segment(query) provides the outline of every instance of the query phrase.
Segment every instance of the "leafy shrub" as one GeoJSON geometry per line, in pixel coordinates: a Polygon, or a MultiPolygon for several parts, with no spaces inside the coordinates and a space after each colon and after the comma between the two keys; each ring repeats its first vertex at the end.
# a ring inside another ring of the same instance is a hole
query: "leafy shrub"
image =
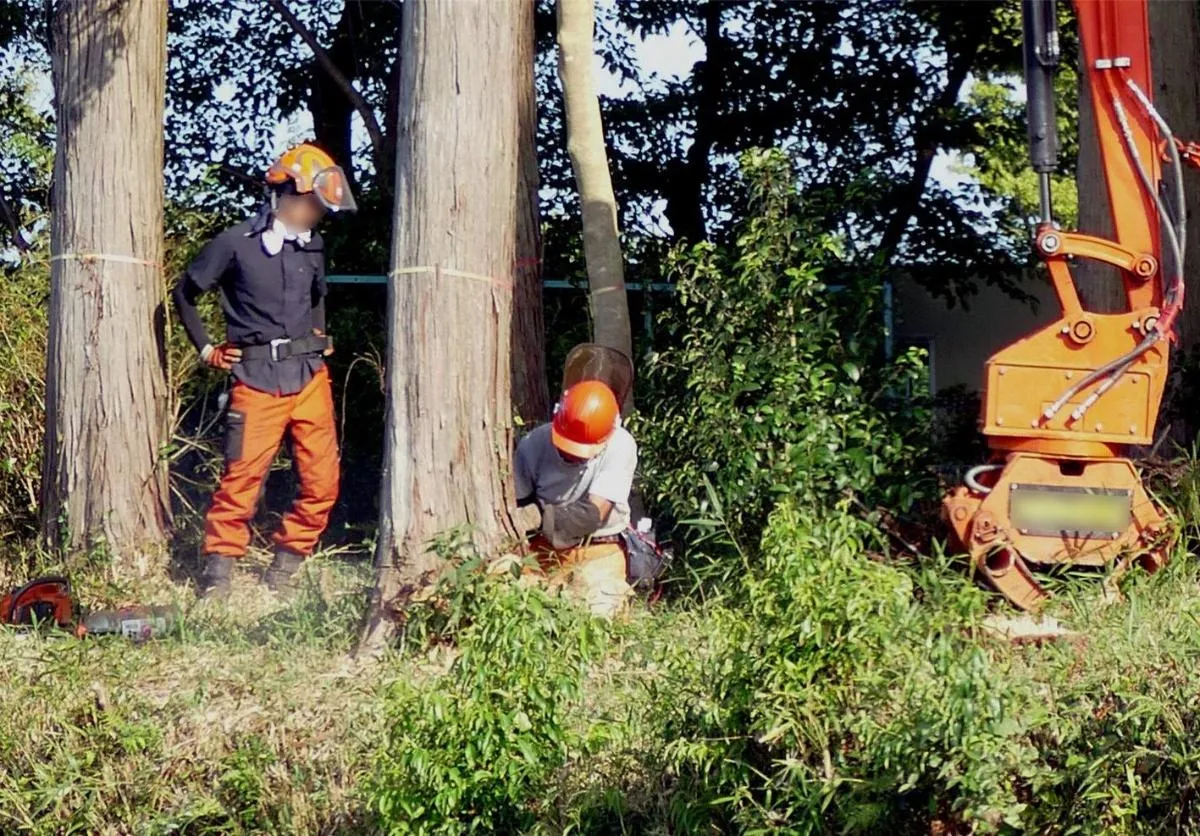
{"type": "Polygon", "coordinates": [[[0,424],[0,517],[5,520],[5,533],[28,536],[37,531],[43,452],[47,312],[49,292],[48,269],[44,262],[27,261],[0,271],[0,424]]]}
{"type": "Polygon", "coordinates": [[[433,635],[454,642],[454,658],[447,671],[426,681],[407,679],[395,683],[387,697],[388,730],[366,792],[385,829],[393,833],[516,833],[532,828],[550,811],[554,782],[572,755],[586,744],[585,730],[570,722],[571,710],[579,700],[587,667],[605,647],[605,629],[600,621],[537,588],[481,575],[477,561],[468,561],[442,585],[442,615],[432,618],[433,635]]]}
{"type": "MultiPolygon", "coordinates": [[[[1200,825],[1197,785],[1200,672],[1185,662],[1200,652],[1198,566],[1179,559],[1155,576],[1131,575],[1123,607],[1103,606],[1096,595],[1072,598],[1067,614],[1079,637],[1040,645],[1013,645],[982,630],[988,596],[941,559],[903,565],[867,559],[881,536],[869,524],[846,513],[808,508],[789,498],[773,514],[757,560],[738,581],[739,592],[704,608],[681,633],[653,620],[630,667],[644,673],[624,698],[635,710],[627,723],[636,731],[636,773],[661,795],[624,815],[674,832],[917,833],[943,832],[1130,833],[1194,832],[1200,825]]],[[[631,753],[606,751],[596,756],[596,764],[631,753]]]]}
{"type": "Polygon", "coordinates": [[[1032,749],[1016,734],[1022,729],[1012,711],[1013,692],[971,637],[967,625],[982,615],[984,595],[961,578],[941,579],[863,558],[879,536],[865,523],[847,514],[804,513],[790,500],[777,509],[763,543],[761,564],[745,577],[745,607],[716,609],[708,652],[666,655],[667,676],[653,685],[646,701],[663,709],[664,753],[681,778],[673,798],[673,814],[680,823],[717,822],[722,829],[762,833],[785,824],[798,831],[902,832],[906,823],[944,804],[955,816],[984,824],[1015,820],[1022,808],[1011,779],[1033,761],[1032,749]],[[918,581],[929,588],[925,602],[917,599],[918,581]]]}
{"type": "Polygon", "coordinates": [[[775,502],[786,495],[825,505],[855,494],[864,503],[907,508],[927,485],[920,472],[920,448],[928,423],[925,407],[907,393],[923,391],[918,358],[905,356],[897,364],[882,363],[883,324],[876,307],[879,282],[851,278],[836,292],[823,278],[823,266],[837,260],[838,245],[804,217],[788,160],[778,152],[754,152],[743,156],[743,170],[750,187],[750,216],[730,247],[706,243],[675,255],[671,268],[676,281],[678,309],[667,321],[671,346],[652,358],[645,375],[642,417],[633,428],[643,447],[643,484],[652,503],[678,521],[710,515],[709,483],[725,506],[724,523],[741,549],[753,549],[775,502]]]}

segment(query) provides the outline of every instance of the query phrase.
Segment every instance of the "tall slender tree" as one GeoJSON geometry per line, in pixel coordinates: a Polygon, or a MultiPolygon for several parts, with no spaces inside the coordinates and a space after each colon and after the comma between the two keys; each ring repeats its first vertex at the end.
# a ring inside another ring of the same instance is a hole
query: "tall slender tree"
{"type": "Polygon", "coordinates": [[[602,120],[594,77],[594,0],[557,0],[560,84],[562,84],[569,153],[579,193],[582,212],[584,250],[593,318],[593,330],[596,342],[619,350],[632,358],[632,342],[616,201],[609,169],[602,120]]]}
{"type": "Polygon", "coordinates": [[[375,585],[362,638],[364,649],[375,650],[393,634],[392,611],[439,568],[430,540],[455,528],[467,531],[478,547],[489,551],[514,534],[509,512],[512,502],[508,470],[512,437],[509,352],[519,206],[528,199],[520,191],[520,107],[532,60],[532,39],[522,31],[531,25],[531,0],[406,0],[402,14],[400,107],[395,189],[396,211],[389,290],[389,343],[385,459],[375,585]]]}
{"type": "Polygon", "coordinates": [[[47,379],[47,427],[44,483],[44,530],[53,542],[76,550],[102,544],[121,573],[145,574],[164,545],[169,519],[168,493],[160,447],[165,438],[167,396],[164,372],[162,250],[163,196],[163,124],[167,0],[62,0],[56,5],[53,38],[53,71],[58,132],[53,184],[52,281],[47,379]]]}

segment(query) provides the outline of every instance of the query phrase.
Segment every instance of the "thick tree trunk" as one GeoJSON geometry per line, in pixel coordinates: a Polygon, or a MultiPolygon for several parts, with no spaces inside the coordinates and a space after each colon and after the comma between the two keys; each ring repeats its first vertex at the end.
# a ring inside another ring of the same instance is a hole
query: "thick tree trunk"
{"type": "Polygon", "coordinates": [[[490,552],[514,534],[508,511],[512,501],[508,465],[512,440],[509,351],[519,188],[519,110],[530,54],[521,28],[529,26],[529,0],[406,0],[402,18],[402,84],[396,176],[396,213],[389,298],[388,398],[376,581],[362,638],[363,650],[378,650],[393,634],[393,613],[440,565],[430,541],[457,529],[466,531],[479,549],[490,552]]]}
{"type": "Polygon", "coordinates": [[[632,358],[631,328],[623,272],[623,259],[619,234],[617,209],[609,169],[598,97],[593,76],[594,0],[558,0],[559,75],[563,89],[569,153],[580,194],[584,235],[584,249],[592,306],[594,337],[597,343],[620,350],[632,358]]]}
{"type": "MultiPolygon", "coordinates": [[[[1200,4],[1193,0],[1173,2],[1152,2],[1148,6],[1151,40],[1153,95],[1157,107],[1180,139],[1200,138],[1200,60],[1200,4]]],[[[1077,179],[1079,198],[1079,227],[1083,232],[1111,238],[1113,230],[1106,184],[1101,163],[1089,93],[1086,87],[1086,73],[1081,73],[1080,108],[1080,145],[1077,179]]],[[[1076,269],[1084,301],[1090,309],[1100,312],[1125,311],[1128,305],[1122,280],[1116,269],[1082,259],[1076,269]]],[[[1191,170],[1184,173],[1185,192],[1189,208],[1187,250],[1185,254],[1187,273],[1193,273],[1200,260],[1200,179],[1191,170]]],[[[1177,324],[1182,347],[1189,348],[1200,340],[1200,307],[1192,298],[1177,324]]]]}
{"type": "Polygon", "coordinates": [[[520,64],[518,115],[519,123],[519,166],[515,282],[512,327],[512,396],[515,413],[527,424],[540,423],[548,418],[550,408],[545,365],[545,333],[542,291],[542,249],[539,206],[539,175],[536,138],[536,92],[534,82],[534,10],[532,1],[524,4],[527,20],[519,31],[520,43],[518,49],[520,64]]]}
{"type": "Polygon", "coordinates": [[[168,489],[160,446],[166,437],[167,399],[164,370],[162,253],[163,135],[167,0],[60,0],[56,8],[53,65],[58,133],[54,177],[52,227],[52,281],[47,380],[47,420],[43,507],[45,532],[52,543],[75,550],[99,546],[111,555],[114,569],[123,575],[144,575],[161,555],[169,522],[168,489]]]}
{"type": "MultiPolygon", "coordinates": [[[[1177,0],[1173,2],[1150,2],[1149,7],[1151,41],[1153,94],[1158,108],[1179,138],[1191,141],[1200,141],[1200,4],[1195,0],[1177,0]]],[[[1185,279],[1196,275],[1200,264],[1200,175],[1194,170],[1184,171],[1185,198],[1189,209],[1187,220],[1187,245],[1185,253],[1185,279]]],[[[1200,301],[1193,295],[1179,319],[1177,328],[1181,347],[1187,350],[1200,343],[1200,301]]]]}

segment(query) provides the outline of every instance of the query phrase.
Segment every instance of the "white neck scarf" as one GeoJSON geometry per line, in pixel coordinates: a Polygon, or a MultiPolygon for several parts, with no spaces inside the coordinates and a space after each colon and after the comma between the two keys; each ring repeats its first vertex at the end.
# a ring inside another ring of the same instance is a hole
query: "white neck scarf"
{"type": "Polygon", "coordinates": [[[312,235],[311,229],[296,233],[289,230],[285,224],[277,218],[273,218],[270,226],[261,233],[261,241],[264,252],[270,256],[274,256],[280,253],[286,241],[296,241],[305,246],[310,242],[312,235]]]}

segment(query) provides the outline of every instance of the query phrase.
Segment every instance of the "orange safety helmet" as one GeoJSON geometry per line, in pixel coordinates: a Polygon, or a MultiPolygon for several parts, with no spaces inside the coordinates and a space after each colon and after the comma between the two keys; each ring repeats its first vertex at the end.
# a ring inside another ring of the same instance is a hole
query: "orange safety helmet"
{"type": "Polygon", "coordinates": [[[325,207],[333,211],[356,211],[356,205],[346,175],[329,154],[314,145],[305,143],[288,150],[267,170],[266,183],[276,186],[292,181],[298,194],[314,193],[325,207]]]}
{"type": "Polygon", "coordinates": [[[618,426],[619,420],[619,407],[612,391],[606,384],[596,380],[586,380],[575,384],[566,391],[556,408],[552,423],[551,434],[553,443],[561,452],[581,458],[592,458],[602,451],[618,426]]]}

